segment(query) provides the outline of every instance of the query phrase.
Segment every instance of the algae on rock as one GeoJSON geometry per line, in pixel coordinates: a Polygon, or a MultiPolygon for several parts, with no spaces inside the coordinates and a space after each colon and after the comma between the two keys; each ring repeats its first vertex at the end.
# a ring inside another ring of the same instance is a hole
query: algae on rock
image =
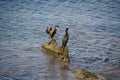
{"type": "Polygon", "coordinates": [[[98,80],[99,79],[96,75],[85,69],[80,69],[80,70],[74,73],[75,77],[81,80],[98,80]]]}
{"type": "Polygon", "coordinates": [[[67,66],[69,62],[68,50],[67,45],[63,51],[63,47],[61,45],[60,48],[56,42],[57,41],[53,39],[50,44],[50,42],[48,42],[44,43],[41,47],[41,50],[45,53],[47,53],[57,58],[63,62],[65,66],[66,65],[67,66]]]}
{"type": "Polygon", "coordinates": [[[73,73],[75,77],[79,79],[80,80],[107,80],[105,77],[101,75],[97,75],[85,69],[81,69],[73,73]]]}

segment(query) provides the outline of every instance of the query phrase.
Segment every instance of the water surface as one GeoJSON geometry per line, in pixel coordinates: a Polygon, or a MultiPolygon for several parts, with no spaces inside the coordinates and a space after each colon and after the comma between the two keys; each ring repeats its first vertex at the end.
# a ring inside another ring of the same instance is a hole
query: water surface
{"type": "Polygon", "coordinates": [[[59,61],[53,58],[48,56],[41,52],[40,47],[44,42],[48,41],[48,37],[45,31],[46,27],[49,25],[53,26],[57,24],[60,26],[59,30],[55,37],[58,44],[61,45],[61,40],[64,34],[65,27],[69,27],[69,32],[70,38],[68,44],[69,51],[70,63],[68,67],[72,70],[77,70],[81,68],[87,69],[97,74],[100,74],[106,77],[110,80],[119,80],[120,78],[120,41],[120,0],[0,0],[0,79],[3,80],[60,80],[76,80],[72,74],[71,70],[61,68],[59,61]]]}

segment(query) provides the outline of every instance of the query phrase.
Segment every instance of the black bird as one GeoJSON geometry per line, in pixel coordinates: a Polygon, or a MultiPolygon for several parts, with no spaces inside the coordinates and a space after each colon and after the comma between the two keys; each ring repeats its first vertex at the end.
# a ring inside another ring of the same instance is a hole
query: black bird
{"type": "Polygon", "coordinates": [[[62,44],[63,50],[63,52],[68,42],[69,38],[68,29],[70,28],[66,28],[65,33],[66,33],[63,38],[62,40],[62,44]]]}
{"type": "Polygon", "coordinates": [[[46,32],[49,36],[50,39],[50,32],[52,29],[51,25],[50,27],[49,25],[46,30],[46,32]]]}
{"type": "Polygon", "coordinates": [[[50,36],[53,41],[53,38],[57,31],[59,26],[58,25],[54,25],[56,26],[50,31],[50,36]]]}
{"type": "Polygon", "coordinates": [[[52,30],[50,32],[50,38],[53,39],[49,42],[49,46],[51,43],[54,39],[53,38],[57,31],[59,26],[57,25],[56,24],[54,28],[52,28],[52,30]]]}

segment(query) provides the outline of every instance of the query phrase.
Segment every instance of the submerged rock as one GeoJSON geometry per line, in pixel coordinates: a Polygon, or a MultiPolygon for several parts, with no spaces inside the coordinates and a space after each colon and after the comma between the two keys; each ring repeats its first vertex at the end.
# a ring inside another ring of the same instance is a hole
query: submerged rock
{"type": "Polygon", "coordinates": [[[81,69],[73,73],[75,77],[79,79],[80,80],[107,80],[107,79],[100,75],[97,75],[85,69],[81,69]]]}

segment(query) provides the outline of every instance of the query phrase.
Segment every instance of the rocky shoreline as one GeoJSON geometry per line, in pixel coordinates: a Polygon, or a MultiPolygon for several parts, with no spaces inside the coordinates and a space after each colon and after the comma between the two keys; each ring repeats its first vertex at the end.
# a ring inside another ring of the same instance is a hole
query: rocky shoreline
{"type": "MultiPolygon", "coordinates": [[[[44,43],[41,47],[41,49],[45,54],[53,56],[54,57],[59,59],[57,60],[60,60],[62,66],[64,67],[69,65],[69,58],[68,54],[68,50],[67,46],[63,52],[62,47],[62,46],[59,47],[56,42],[55,40],[52,40],[51,44],[49,46],[49,42],[44,43]]],[[[74,76],[79,80],[108,80],[106,78],[100,75],[95,74],[85,69],[80,69],[76,71],[72,70],[71,70],[74,76]]]]}

